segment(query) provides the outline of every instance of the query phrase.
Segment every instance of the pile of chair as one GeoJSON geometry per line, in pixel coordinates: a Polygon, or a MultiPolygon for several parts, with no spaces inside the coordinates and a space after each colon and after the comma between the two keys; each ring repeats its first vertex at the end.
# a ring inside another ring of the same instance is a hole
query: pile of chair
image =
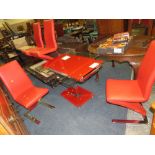
{"type": "Polygon", "coordinates": [[[41,59],[51,60],[53,58],[47,55],[45,55],[51,53],[56,52],[57,48],[56,38],[55,37],[54,20],[44,20],[44,30],[43,35],[44,33],[45,47],[44,44],[42,34],[40,23],[41,22],[37,22],[33,24],[34,41],[35,41],[36,46],[31,48],[31,47],[18,47],[17,46],[18,50],[22,51],[25,55],[35,57],[41,59]]]}

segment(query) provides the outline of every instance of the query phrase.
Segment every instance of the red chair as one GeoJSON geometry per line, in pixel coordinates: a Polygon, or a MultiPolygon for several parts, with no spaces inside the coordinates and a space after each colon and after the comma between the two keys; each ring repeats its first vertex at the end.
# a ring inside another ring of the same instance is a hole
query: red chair
{"type": "Polygon", "coordinates": [[[30,115],[29,112],[37,106],[38,102],[43,103],[50,108],[54,108],[54,106],[52,106],[44,102],[40,102],[41,98],[48,93],[48,89],[46,88],[42,88],[34,86],[33,84],[24,71],[21,67],[16,60],[11,62],[10,62],[0,67],[0,78],[6,87],[9,93],[13,98],[15,101],[28,110],[26,114],[25,112],[25,116],[29,118],[32,121],[38,124],[41,122],[35,118],[36,117],[30,115]]]}
{"type": "Polygon", "coordinates": [[[24,54],[28,55],[29,56],[33,56],[34,52],[35,54],[36,52],[44,49],[44,43],[43,43],[41,30],[40,23],[38,22],[36,23],[34,23],[33,26],[34,39],[36,46],[36,47],[23,50],[22,49],[21,47],[21,49],[24,54]]]}
{"type": "Polygon", "coordinates": [[[155,41],[152,41],[147,51],[147,52],[142,61],[138,72],[137,79],[135,80],[122,80],[108,79],[106,82],[106,99],[108,103],[114,104],[125,107],[134,111],[141,114],[143,116],[143,120],[120,120],[116,119],[112,120],[112,122],[125,123],[148,123],[146,112],[142,105],[142,103],[146,102],[149,99],[152,88],[155,78],[155,41]]]}
{"type": "Polygon", "coordinates": [[[58,52],[56,51],[58,47],[57,44],[55,34],[54,24],[54,20],[44,20],[44,36],[45,44],[45,48],[40,49],[39,48],[37,52],[33,52],[32,56],[47,60],[51,60],[54,58],[52,57],[51,57],[45,54],[54,53],[58,52]]]}
{"type": "Polygon", "coordinates": [[[49,50],[43,54],[47,54],[53,52],[54,52],[56,51],[58,47],[57,45],[55,31],[54,24],[54,20],[44,20],[44,37],[47,50],[49,47],[49,50]]]}
{"type": "Polygon", "coordinates": [[[44,20],[44,36],[46,47],[44,47],[42,39],[42,35],[41,31],[40,24],[39,22],[33,24],[34,38],[35,42],[37,46],[36,48],[33,48],[23,51],[26,55],[36,57],[42,59],[49,60],[53,59],[53,58],[45,54],[53,53],[51,52],[56,52],[57,48],[57,45],[55,35],[54,24],[54,20],[44,20]]]}

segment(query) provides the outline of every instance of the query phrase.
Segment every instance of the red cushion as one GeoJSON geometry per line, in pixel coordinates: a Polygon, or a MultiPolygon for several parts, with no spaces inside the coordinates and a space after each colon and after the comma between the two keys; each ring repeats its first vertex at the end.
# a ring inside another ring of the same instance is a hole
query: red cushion
{"type": "Polygon", "coordinates": [[[35,51],[39,51],[38,50],[43,48],[36,47],[34,48],[30,48],[26,50],[22,50],[23,53],[29,56],[31,56],[31,52],[35,51]]]}
{"type": "Polygon", "coordinates": [[[22,51],[27,55],[30,56],[36,56],[38,54],[44,55],[45,54],[52,53],[50,52],[55,52],[56,48],[41,48],[35,47],[37,48],[31,48],[27,50],[22,51]]]}
{"type": "Polygon", "coordinates": [[[19,103],[26,108],[30,110],[34,108],[32,107],[35,107],[38,102],[42,97],[48,93],[48,89],[46,88],[41,88],[33,86],[34,87],[32,87],[28,89],[24,92],[19,95],[15,100],[19,103]]]}
{"type": "Polygon", "coordinates": [[[107,101],[111,103],[116,102],[114,101],[119,101],[136,102],[144,102],[145,100],[139,87],[137,80],[120,80],[108,79],[106,82],[106,93],[107,101]]]}

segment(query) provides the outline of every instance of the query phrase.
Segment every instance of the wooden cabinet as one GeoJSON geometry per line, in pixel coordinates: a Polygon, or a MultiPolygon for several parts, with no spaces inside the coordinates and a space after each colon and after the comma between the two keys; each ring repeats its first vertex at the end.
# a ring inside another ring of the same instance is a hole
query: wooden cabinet
{"type": "Polygon", "coordinates": [[[55,30],[57,34],[57,37],[60,37],[64,35],[63,24],[59,23],[55,23],[55,30]]]}
{"type": "Polygon", "coordinates": [[[1,86],[0,87],[0,135],[25,135],[29,134],[29,133],[26,127],[23,122],[23,121],[16,111],[14,109],[8,98],[3,90],[1,86]]]}
{"type": "Polygon", "coordinates": [[[151,35],[153,26],[153,20],[151,19],[129,19],[128,22],[128,30],[131,35],[132,29],[136,27],[135,25],[137,25],[139,27],[143,27],[147,28],[147,32],[146,35],[151,35]]]}
{"type": "Polygon", "coordinates": [[[122,19],[97,19],[96,21],[98,29],[99,36],[103,36],[103,37],[108,35],[112,35],[116,33],[123,32],[124,30],[124,20],[122,19]]]}
{"type": "Polygon", "coordinates": [[[152,30],[151,35],[154,36],[155,36],[155,20],[153,20],[152,30]]]}

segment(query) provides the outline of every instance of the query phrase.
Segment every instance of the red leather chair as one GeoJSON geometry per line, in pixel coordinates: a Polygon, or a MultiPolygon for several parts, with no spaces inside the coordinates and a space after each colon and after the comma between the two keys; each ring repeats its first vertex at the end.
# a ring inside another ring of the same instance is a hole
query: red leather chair
{"type": "MultiPolygon", "coordinates": [[[[36,123],[40,123],[40,121],[35,118],[36,117],[30,115],[29,112],[36,107],[41,98],[48,93],[48,89],[46,88],[42,88],[34,86],[33,84],[24,71],[21,67],[16,60],[11,62],[10,62],[0,67],[0,78],[6,87],[8,91],[15,101],[28,110],[28,112],[24,115],[36,123]]],[[[53,106],[49,105],[46,102],[45,105],[50,106],[48,107],[53,108],[53,106]]],[[[40,103],[42,103],[41,101],[40,103]]]]}
{"type": "Polygon", "coordinates": [[[53,59],[53,58],[45,54],[53,53],[51,52],[56,52],[57,48],[57,45],[55,35],[54,24],[54,20],[44,20],[44,37],[46,46],[45,48],[42,40],[42,35],[41,31],[40,24],[39,22],[33,24],[34,38],[35,42],[37,46],[36,48],[31,48],[24,51],[23,51],[26,55],[36,57],[42,59],[49,60],[53,59]]]}
{"type": "Polygon", "coordinates": [[[49,48],[48,52],[43,53],[45,54],[49,54],[47,53],[55,52],[56,51],[58,47],[57,46],[56,38],[54,24],[54,20],[44,20],[44,35],[45,43],[47,50],[49,48]]]}
{"type": "Polygon", "coordinates": [[[22,47],[21,49],[23,53],[29,56],[33,56],[34,52],[35,54],[36,52],[44,49],[44,43],[43,43],[41,30],[40,23],[38,22],[36,23],[34,23],[33,26],[34,39],[35,41],[36,47],[27,49],[26,50],[22,50],[22,47]]]}
{"type": "Polygon", "coordinates": [[[146,102],[149,98],[155,78],[155,41],[152,41],[150,44],[148,49],[147,50],[146,54],[143,59],[140,66],[136,80],[124,80],[108,79],[106,82],[106,99],[108,103],[114,104],[125,107],[134,111],[141,114],[143,116],[143,120],[120,120],[116,119],[112,120],[112,122],[125,123],[147,123],[147,117],[146,112],[142,105],[142,103],[146,102]]]}
{"type": "Polygon", "coordinates": [[[41,49],[40,49],[36,52],[31,55],[42,59],[48,60],[52,60],[54,58],[52,57],[51,57],[45,54],[54,53],[58,51],[56,51],[58,47],[57,45],[55,31],[54,24],[54,20],[44,20],[43,25],[44,23],[44,33],[45,47],[41,49]]]}

